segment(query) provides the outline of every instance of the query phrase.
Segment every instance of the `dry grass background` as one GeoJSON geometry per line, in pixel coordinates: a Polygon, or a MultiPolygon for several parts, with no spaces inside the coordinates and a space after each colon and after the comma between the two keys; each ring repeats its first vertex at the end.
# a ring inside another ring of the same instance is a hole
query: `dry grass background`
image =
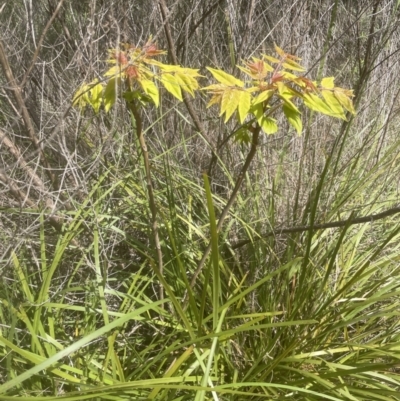
{"type": "MultiPolygon", "coordinates": [[[[36,207],[42,202],[50,202],[54,208],[64,209],[87,190],[87,181],[98,172],[104,162],[99,155],[119,164],[124,139],[130,140],[128,117],[120,108],[108,117],[81,116],[70,108],[72,94],[82,81],[94,79],[104,65],[107,49],[125,41],[141,44],[151,35],[156,37],[160,47],[167,48],[157,2],[129,1],[112,2],[92,1],[65,1],[61,6],[38,49],[38,43],[44,28],[56,9],[58,1],[6,1],[1,16],[3,46],[15,80],[19,83],[31,69],[21,93],[37,144],[27,139],[25,123],[6,77],[2,75],[2,131],[11,143],[2,142],[3,173],[3,206],[17,208],[29,201],[36,207]],[[38,153],[39,142],[48,155],[49,165],[58,182],[51,186],[38,153]],[[16,197],[10,196],[6,180],[14,183],[22,193],[16,197]],[[22,168],[23,160],[34,167],[31,174],[22,168]],[[92,144],[82,141],[82,128],[92,144]],[[18,152],[18,156],[9,153],[13,144],[18,152]],[[39,55],[31,65],[36,49],[39,55]],[[117,131],[121,141],[112,137],[117,131]]],[[[234,64],[262,51],[271,51],[274,43],[299,56],[311,76],[333,75],[341,86],[355,88],[358,113],[339,163],[344,166],[360,149],[369,150],[371,143],[379,143],[371,160],[378,161],[383,149],[396,139],[396,124],[399,105],[398,88],[398,14],[394,1],[301,1],[291,2],[255,1],[171,1],[169,20],[179,60],[183,64],[204,71],[206,64],[237,72],[234,64]]],[[[302,137],[295,137],[282,120],[279,135],[264,139],[258,161],[253,168],[258,174],[261,188],[269,188],[277,166],[284,162],[285,168],[280,197],[276,197],[279,223],[289,225],[301,221],[305,204],[341,129],[339,122],[305,113],[304,119],[308,124],[302,137]],[[293,210],[292,221],[288,220],[287,209],[293,210]]],[[[198,165],[198,174],[209,165],[210,152],[203,145],[185,108],[166,96],[162,103],[165,111],[173,107],[188,118],[185,122],[174,110],[164,115],[162,127],[155,126],[149,139],[154,140],[155,154],[159,151],[160,138],[171,148],[187,137],[187,154],[179,156],[180,148],[176,151],[179,162],[191,169],[198,165]]],[[[215,147],[232,127],[222,127],[215,110],[205,110],[205,100],[199,96],[195,103],[196,111],[215,147]]],[[[30,224],[36,224],[28,218],[21,226],[10,221],[4,228],[7,234],[3,243],[3,253],[28,232],[30,224]]],[[[234,171],[239,150],[237,146],[229,145],[219,151],[229,170],[234,171]]],[[[223,174],[216,172],[216,185],[228,186],[223,174]]],[[[150,110],[147,116],[149,125],[153,124],[159,116],[150,110]]],[[[20,219],[17,212],[13,219],[20,219]]]]}

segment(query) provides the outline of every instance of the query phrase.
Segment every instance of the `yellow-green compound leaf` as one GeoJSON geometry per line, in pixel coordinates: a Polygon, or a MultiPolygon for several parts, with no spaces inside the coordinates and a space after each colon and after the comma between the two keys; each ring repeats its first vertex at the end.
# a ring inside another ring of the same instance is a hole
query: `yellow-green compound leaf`
{"type": "Polygon", "coordinates": [[[321,80],[321,86],[324,88],[329,89],[333,89],[334,87],[334,77],[326,77],[321,80]]]}
{"type": "Polygon", "coordinates": [[[291,109],[295,112],[300,113],[299,109],[297,107],[292,101],[287,98],[281,97],[286,107],[291,109]]]}
{"type": "Polygon", "coordinates": [[[294,95],[292,88],[283,82],[277,82],[277,84],[279,95],[286,99],[291,99],[294,95]]]}
{"type": "Polygon", "coordinates": [[[289,69],[293,71],[297,71],[302,72],[306,70],[299,64],[292,60],[288,59],[287,58],[283,64],[282,64],[284,68],[289,69]]]}
{"type": "Polygon", "coordinates": [[[94,86],[90,89],[90,103],[94,110],[96,114],[99,112],[103,98],[103,86],[99,83],[97,83],[97,79],[93,82],[94,86]]]}
{"type": "Polygon", "coordinates": [[[348,97],[344,91],[352,93],[351,92],[351,91],[342,90],[341,88],[335,88],[334,90],[334,94],[336,98],[343,107],[348,111],[353,114],[356,114],[353,104],[352,100],[348,97]]]}
{"type": "Polygon", "coordinates": [[[266,134],[273,134],[278,131],[278,127],[275,119],[268,117],[267,118],[264,114],[264,110],[262,104],[257,104],[251,108],[251,112],[253,113],[256,118],[258,123],[266,134]]]}
{"type": "Polygon", "coordinates": [[[221,98],[220,115],[218,116],[222,116],[226,111],[226,109],[229,103],[231,94],[231,90],[228,88],[229,89],[225,89],[221,94],[221,98]]]}
{"type": "Polygon", "coordinates": [[[317,96],[317,95],[310,93],[303,95],[304,103],[309,109],[328,115],[332,115],[332,112],[328,105],[324,102],[325,101],[317,96]]]}
{"type": "Polygon", "coordinates": [[[222,93],[226,88],[226,86],[221,84],[214,84],[201,88],[201,90],[209,91],[213,93],[220,92],[222,93]]]}
{"type": "Polygon", "coordinates": [[[120,76],[122,74],[122,70],[120,66],[113,66],[103,74],[106,78],[108,76],[115,77],[120,76]]]}
{"type": "Polygon", "coordinates": [[[251,104],[251,95],[249,92],[245,91],[240,91],[240,97],[238,107],[239,120],[242,125],[244,122],[249,112],[249,111],[251,104]]]}
{"type": "Polygon", "coordinates": [[[278,129],[278,127],[276,123],[276,120],[272,118],[264,116],[261,120],[260,125],[263,131],[268,135],[276,133],[278,129]]]}
{"type": "Polygon", "coordinates": [[[296,130],[299,135],[301,135],[302,131],[302,122],[300,117],[300,113],[294,110],[286,104],[284,104],[282,108],[285,115],[288,121],[296,130]]]}
{"type": "Polygon", "coordinates": [[[227,122],[237,108],[238,106],[240,101],[241,91],[233,88],[228,88],[223,92],[222,96],[221,105],[221,110],[220,115],[224,114],[225,112],[225,123],[227,122]]]}
{"type": "Polygon", "coordinates": [[[260,125],[264,115],[264,109],[262,104],[260,103],[257,104],[252,106],[250,112],[255,116],[257,120],[260,125]]]}
{"type": "Polygon", "coordinates": [[[215,104],[220,104],[222,99],[222,94],[224,93],[220,92],[222,93],[218,93],[214,94],[209,102],[206,107],[208,108],[215,104]]]}
{"type": "Polygon", "coordinates": [[[273,63],[279,63],[280,61],[280,60],[274,57],[267,55],[263,54],[262,57],[267,60],[273,63]]]}
{"type": "Polygon", "coordinates": [[[83,84],[76,92],[73,97],[72,105],[78,107],[83,110],[88,103],[90,103],[89,96],[89,94],[90,86],[86,84],[83,84]]]}
{"type": "Polygon", "coordinates": [[[176,98],[181,101],[183,100],[182,96],[181,87],[180,83],[177,80],[173,75],[169,73],[166,73],[161,76],[161,81],[167,91],[171,93],[176,98]]]}
{"type": "Polygon", "coordinates": [[[147,64],[153,65],[158,67],[162,70],[166,72],[175,72],[180,69],[182,69],[179,65],[175,65],[165,64],[157,60],[153,59],[147,59],[146,61],[146,65],[147,64]]]}
{"type": "MultiPolygon", "coordinates": [[[[182,69],[182,71],[175,73],[175,76],[176,80],[184,91],[190,93],[194,98],[194,90],[198,90],[198,83],[196,79],[194,77],[199,75],[190,75],[190,73],[185,73],[185,71],[190,69],[182,69]]],[[[193,70],[191,71],[195,71],[197,70],[193,70]]]]}
{"type": "Polygon", "coordinates": [[[328,105],[332,112],[332,116],[346,120],[346,116],[345,115],[343,109],[341,105],[332,92],[333,91],[327,90],[322,90],[322,95],[324,98],[327,105],[328,105]]]}
{"type": "Polygon", "coordinates": [[[158,107],[159,103],[159,93],[158,89],[153,81],[145,79],[139,81],[144,91],[153,101],[156,107],[158,107]]]}
{"type": "Polygon", "coordinates": [[[281,73],[284,78],[293,82],[296,82],[298,80],[298,76],[296,76],[296,75],[289,72],[285,70],[281,71],[281,73]]]}
{"type": "Polygon", "coordinates": [[[275,44],[275,47],[274,45],[276,53],[282,57],[286,57],[286,53],[279,47],[275,44]]]}
{"type": "Polygon", "coordinates": [[[211,73],[217,81],[228,86],[235,86],[244,87],[244,82],[225,72],[221,70],[214,69],[209,67],[206,68],[211,72],[211,73]]]}
{"type": "Polygon", "coordinates": [[[253,105],[256,105],[265,101],[267,101],[273,96],[274,92],[273,90],[268,90],[261,92],[253,101],[253,105]]]}
{"type": "Polygon", "coordinates": [[[104,107],[106,112],[108,112],[112,106],[113,106],[116,101],[118,90],[118,88],[120,84],[120,78],[112,77],[108,82],[105,88],[104,93],[104,107]]]}

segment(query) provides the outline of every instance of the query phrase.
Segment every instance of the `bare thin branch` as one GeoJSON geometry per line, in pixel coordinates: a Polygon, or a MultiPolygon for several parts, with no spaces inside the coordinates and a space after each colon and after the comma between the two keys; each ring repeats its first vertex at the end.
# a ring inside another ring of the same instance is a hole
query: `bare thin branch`
{"type": "Polygon", "coordinates": [[[270,237],[285,234],[304,232],[312,230],[321,230],[329,228],[338,228],[353,225],[373,222],[400,213],[400,208],[399,206],[391,208],[383,212],[377,214],[373,214],[356,218],[352,218],[347,220],[336,221],[327,223],[317,224],[306,226],[300,226],[290,227],[279,229],[274,230],[266,233],[257,238],[250,240],[246,240],[240,241],[231,245],[231,249],[237,249],[251,243],[270,237]]]}

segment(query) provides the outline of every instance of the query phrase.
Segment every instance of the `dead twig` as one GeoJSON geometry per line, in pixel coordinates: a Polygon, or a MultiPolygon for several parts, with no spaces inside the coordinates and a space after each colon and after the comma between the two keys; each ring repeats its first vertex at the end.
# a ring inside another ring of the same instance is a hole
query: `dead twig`
{"type": "Polygon", "coordinates": [[[320,230],[330,228],[336,228],[365,223],[372,222],[400,213],[400,206],[396,206],[398,207],[391,208],[381,213],[375,214],[343,220],[326,223],[309,225],[289,227],[273,230],[261,235],[260,237],[249,240],[243,240],[235,243],[231,245],[231,249],[237,249],[246,245],[269,237],[276,236],[284,234],[304,232],[312,230],[320,230]]]}

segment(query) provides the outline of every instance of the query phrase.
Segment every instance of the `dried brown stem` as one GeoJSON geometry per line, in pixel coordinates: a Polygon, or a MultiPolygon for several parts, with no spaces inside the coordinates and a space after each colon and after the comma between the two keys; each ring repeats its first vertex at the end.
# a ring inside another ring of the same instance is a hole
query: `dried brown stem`
{"type": "MultiPolygon", "coordinates": [[[[168,16],[168,9],[166,5],[165,0],[159,0],[159,4],[161,13],[163,20],[164,28],[168,45],[169,53],[174,64],[178,65],[179,64],[175,49],[171,31],[171,28],[167,18],[168,16]]],[[[183,95],[183,99],[186,107],[196,127],[200,134],[207,142],[211,148],[214,153],[215,151],[215,147],[208,135],[194,108],[191,100],[188,94],[184,92],[183,95]]]]}
{"type": "Polygon", "coordinates": [[[61,8],[64,1],[65,0],[60,0],[51,17],[44,28],[40,38],[37,44],[37,46],[31,62],[30,65],[25,73],[20,85],[20,89],[24,87],[34,67],[43,43],[45,37],[47,33],[53,22],[57,16],[61,8]]]}
{"type": "Polygon", "coordinates": [[[12,92],[17,105],[17,108],[22,117],[29,138],[39,153],[44,167],[52,183],[54,189],[58,191],[58,185],[57,178],[53,172],[44,152],[39,143],[32,121],[25,103],[23,99],[21,87],[17,83],[12,72],[2,41],[0,39],[0,62],[9,88],[12,92]]]}
{"type": "Polygon", "coordinates": [[[255,0],[251,0],[249,5],[248,8],[248,12],[246,22],[246,27],[243,34],[239,50],[237,56],[237,60],[240,60],[242,56],[244,49],[244,48],[247,43],[248,36],[250,35],[253,22],[253,16],[255,5],[255,0]]]}
{"type": "Polygon", "coordinates": [[[212,4],[209,8],[202,16],[197,22],[192,25],[190,30],[186,38],[180,42],[177,46],[177,54],[179,54],[184,45],[184,41],[189,39],[194,33],[198,27],[202,24],[209,15],[211,15],[214,10],[218,5],[224,1],[225,0],[218,0],[213,4],[212,4]]]}
{"type": "Polygon", "coordinates": [[[237,249],[251,243],[273,236],[292,233],[296,233],[308,231],[313,230],[320,230],[330,228],[336,228],[365,223],[372,222],[394,215],[400,213],[400,207],[395,207],[387,210],[383,212],[377,214],[373,214],[356,218],[352,218],[345,220],[336,221],[327,223],[317,224],[305,226],[297,226],[278,229],[263,234],[259,237],[251,240],[243,240],[233,244],[231,246],[232,249],[237,249]]]}
{"type": "MultiPolygon", "coordinates": [[[[17,186],[7,175],[4,170],[0,169],[0,180],[4,185],[8,186],[9,191],[14,198],[18,201],[21,206],[26,205],[33,209],[38,209],[36,204],[30,199],[28,195],[17,186]]],[[[58,216],[52,215],[48,216],[49,221],[54,228],[60,233],[62,229],[62,220],[58,216]]],[[[50,207],[48,199],[45,206],[50,207]]]]}
{"type": "MultiPolygon", "coordinates": [[[[30,167],[26,161],[23,157],[19,149],[10,139],[4,131],[0,130],[0,145],[3,144],[9,149],[10,153],[14,156],[17,161],[17,164],[28,174],[32,181],[36,184],[36,187],[40,192],[47,193],[44,183],[31,167],[30,167]]],[[[49,200],[50,204],[49,205],[50,209],[55,208],[51,200],[49,200]]]]}

